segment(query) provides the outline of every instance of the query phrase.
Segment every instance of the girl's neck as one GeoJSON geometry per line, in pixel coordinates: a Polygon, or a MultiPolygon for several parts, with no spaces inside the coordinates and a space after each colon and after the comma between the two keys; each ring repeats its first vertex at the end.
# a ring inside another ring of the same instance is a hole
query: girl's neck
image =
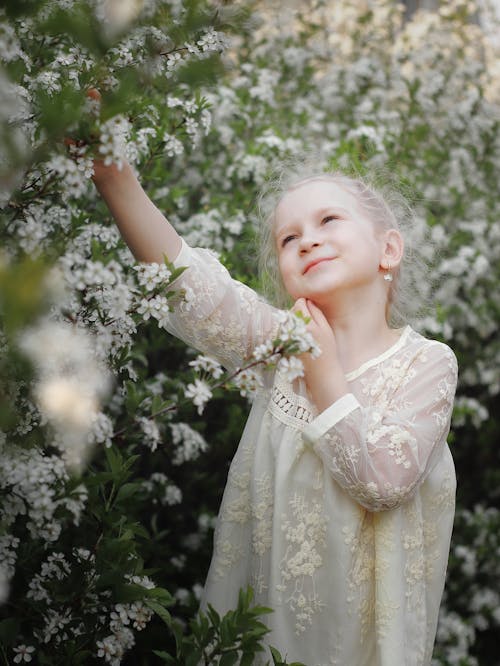
{"type": "Polygon", "coordinates": [[[376,334],[373,329],[370,331],[364,331],[359,328],[343,328],[337,326],[334,330],[338,348],[339,359],[343,369],[346,374],[355,370],[371,359],[381,354],[392,346],[399,338],[401,334],[399,330],[389,328],[385,320],[376,334]]]}
{"type": "Polygon", "coordinates": [[[390,328],[386,320],[385,311],[385,301],[376,302],[354,303],[355,299],[351,299],[342,308],[338,302],[333,308],[321,308],[329,322],[335,335],[339,359],[345,373],[351,372],[359,367],[365,362],[384,352],[396,342],[400,335],[400,331],[390,328]]]}

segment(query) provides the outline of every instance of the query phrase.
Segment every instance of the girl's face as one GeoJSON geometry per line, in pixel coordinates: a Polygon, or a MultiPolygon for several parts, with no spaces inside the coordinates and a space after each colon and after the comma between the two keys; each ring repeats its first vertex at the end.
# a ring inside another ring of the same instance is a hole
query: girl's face
{"type": "Polygon", "coordinates": [[[335,292],[358,289],[381,280],[380,264],[383,253],[384,241],[376,235],[374,225],[361,210],[354,196],[335,183],[319,179],[306,182],[287,192],[278,205],[275,212],[275,230],[279,267],[286,290],[294,300],[300,297],[309,298],[319,305],[328,301],[335,292]]]}

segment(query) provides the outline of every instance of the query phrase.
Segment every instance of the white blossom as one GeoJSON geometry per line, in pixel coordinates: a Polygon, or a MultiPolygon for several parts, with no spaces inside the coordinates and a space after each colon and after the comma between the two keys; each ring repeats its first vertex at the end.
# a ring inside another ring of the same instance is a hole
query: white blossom
{"type": "Polygon", "coordinates": [[[170,506],[181,503],[182,499],[182,493],[180,489],[176,486],[171,484],[165,488],[165,492],[162,500],[162,504],[166,504],[166,505],[170,506]]]}
{"type": "Polygon", "coordinates": [[[172,157],[178,156],[183,154],[184,150],[184,146],[180,140],[168,133],[164,133],[163,140],[165,143],[165,152],[167,156],[172,157]]]}
{"type": "Polygon", "coordinates": [[[288,382],[292,383],[296,379],[304,375],[304,369],[302,361],[296,357],[285,358],[280,359],[277,366],[279,371],[288,382]]]}
{"type": "Polygon", "coordinates": [[[104,159],[104,164],[108,166],[114,163],[121,171],[124,159],[126,158],[127,146],[131,128],[130,123],[124,116],[118,115],[103,123],[101,130],[99,148],[99,152],[104,159]]]}
{"type": "Polygon", "coordinates": [[[146,291],[152,291],[168,283],[171,276],[171,273],[165,264],[151,263],[141,264],[133,268],[137,271],[137,274],[139,284],[144,287],[146,291]]]}
{"type": "Polygon", "coordinates": [[[176,465],[180,465],[186,462],[197,459],[201,453],[207,450],[208,446],[202,435],[185,423],[171,423],[169,426],[171,430],[173,442],[175,446],[174,455],[172,459],[172,464],[176,465]]]}
{"type": "Polygon", "coordinates": [[[232,380],[234,384],[238,387],[240,394],[244,397],[253,397],[263,385],[261,375],[253,368],[245,368],[240,370],[232,380]]]}
{"type": "Polygon", "coordinates": [[[219,379],[223,374],[223,369],[219,362],[212,358],[208,357],[204,355],[198,355],[196,359],[189,362],[189,365],[194,368],[198,372],[206,372],[211,375],[215,379],[219,379]]]}
{"type": "Polygon", "coordinates": [[[61,155],[56,155],[49,160],[46,164],[47,169],[56,173],[60,178],[65,190],[74,198],[80,197],[88,193],[91,184],[89,179],[93,173],[93,166],[91,158],[86,156],[83,148],[73,148],[74,159],[61,155]]]}
{"type": "Polygon", "coordinates": [[[156,450],[161,439],[160,431],[158,426],[153,419],[149,419],[145,417],[139,417],[137,420],[143,433],[145,437],[144,442],[152,451],[156,450]]]}
{"type": "Polygon", "coordinates": [[[48,320],[42,320],[38,326],[23,332],[19,340],[19,346],[35,365],[38,375],[34,390],[34,395],[38,406],[43,416],[52,424],[56,431],[56,441],[65,452],[65,457],[68,465],[78,467],[85,459],[88,447],[88,433],[101,400],[107,393],[109,385],[109,376],[105,368],[97,361],[93,347],[96,343],[87,332],[74,326],[70,326],[48,320]]]}
{"type": "Polygon", "coordinates": [[[185,397],[192,400],[193,404],[197,407],[198,414],[202,415],[205,404],[209,401],[212,396],[211,390],[208,384],[204,381],[196,378],[193,383],[188,384],[185,390],[185,397]]]}
{"type": "Polygon", "coordinates": [[[312,357],[316,358],[320,355],[321,351],[314,339],[312,335],[307,329],[306,323],[303,319],[291,312],[282,312],[279,318],[280,324],[278,336],[281,341],[287,343],[291,343],[297,346],[299,353],[307,352],[311,353],[312,357]]]}
{"type": "Polygon", "coordinates": [[[273,340],[269,340],[264,343],[257,346],[255,348],[252,355],[257,361],[261,361],[269,359],[276,360],[278,359],[273,355],[274,347],[273,340]]]}
{"type": "Polygon", "coordinates": [[[32,661],[32,655],[36,649],[32,646],[27,646],[23,644],[13,648],[16,655],[13,660],[15,663],[30,662],[32,661]]]}
{"type": "Polygon", "coordinates": [[[222,33],[211,28],[205,32],[196,43],[199,48],[204,52],[211,51],[216,51],[214,52],[222,51],[226,48],[228,44],[226,36],[222,33]]]}
{"type": "Polygon", "coordinates": [[[142,299],[138,308],[137,309],[137,313],[141,315],[146,322],[151,316],[157,320],[160,327],[167,320],[169,311],[169,305],[168,300],[165,296],[157,295],[148,299],[142,299]]]}

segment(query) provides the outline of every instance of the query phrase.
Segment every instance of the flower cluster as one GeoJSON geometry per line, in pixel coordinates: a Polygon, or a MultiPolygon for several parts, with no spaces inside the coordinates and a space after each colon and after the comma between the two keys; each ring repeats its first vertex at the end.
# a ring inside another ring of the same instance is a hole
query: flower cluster
{"type": "Polygon", "coordinates": [[[219,379],[223,374],[223,369],[219,362],[211,358],[204,355],[200,355],[194,360],[189,362],[189,365],[194,368],[197,373],[204,372],[215,379],[219,379]]]}
{"type": "Polygon", "coordinates": [[[53,442],[61,449],[65,460],[72,467],[81,465],[85,458],[88,444],[89,427],[98,411],[99,402],[107,394],[109,383],[109,375],[96,358],[93,348],[94,342],[86,331],[75,326],[48,320],[39,323],[36,327],[23,332],[19,341],[20,348],[34,363],[37,374],[34,390],[35,399],[42,416],[53,426],[55,433],[53,442]]]}
{"type": "Polygon", "coordinates": [[[131,127],[129,121],[122,116],[116,116],[102,124],[99,140],[99,153],[103,159],[104,165],[108,166],[114,163],[120,171],[127,156],[127,145],[131,127]]]}
{"type": "Polygon", "coordinates": [[[161,434],[157,424],[156,424],[154,420],[143,417],[139,417],[138,420],[139,425],[144,436],[144,443],[152,450],[150,451],[155,451],[157,447],[161,440],[161,434]]]}
{"type": "Polygon", "coordinates": [[[175,484],[171,482],[165,474],[157,472],[155,472],[148,479],[144,481],[142,485],[152,499],[153,504],[159,503],[163,506],[170,506],[181,503],[182,499],[182,492],[175,484]]]}
{"type": "Polygon", "coordinates": [[[130,604],[116,604],[110,615],[109,627],[112,633],[96,643],[97,647],[97,656],[104,659],[106,663],[110,663],[113,666],[119,666],[125,652],[134,646],[135,640],[131,627],[138,631],[143,630],[152,617],[152,611],[141,601],[137,601],[130,604]]]}
{"type": "Polygon", "coordinates": [[[179,422],[169,424],[175,449],[171,464],[177,466],[189,461],[197,459],[203,452],[207,450],[208,445],[203,436],[186,423],[179,422]]]}
{"type": "MultiPolygon", "coordinates": [[[[66,515],[71,515],[74,523],[77,525],[88,495],[83,485],[74,489],[71,494],[65,494],[65,482],[68,478],[64,461],[56,455],[49,456],[38,450],[24,450],[5,441],[0,446],[2,463],[0,474],[0,486],[4,498],[0,512],[0,522],[5,528],[12,527],[20,520],[25,521],[30,536],[35,539],[42,539],[50,543],[58,540],[62,527],[61,519],[66,515]]],[[[13,572],[8,559],[2,562],[2,569],[5,565],[8,574],[13,572]]],[[[18,540],[12,537],[10,543],[11,549],[18,545],[18,540]]]]}

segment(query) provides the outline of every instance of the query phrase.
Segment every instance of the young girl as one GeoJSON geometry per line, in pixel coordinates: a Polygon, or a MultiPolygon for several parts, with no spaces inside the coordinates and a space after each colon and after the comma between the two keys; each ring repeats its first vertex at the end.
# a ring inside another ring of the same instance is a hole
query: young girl
{"type": "MultiPolygon", "coordinates": [[[[304,377],[291,384],[278,372],[265,378],[265,386],[255,400],[238,449],[232,462],[215,532],[214,551],[202,603],[211,603],[221,614],[236,606],[239,588],[253,585],[256,601],[275,610],[265,619],[271,631],[266,640],[288,658],[313,666],[421,666],[430,664],[445,576],[454,511],[455,473],[447,439],[457,376],[456,358],[446,344],[426,339],[408,326],[397,329],[388,324],[392,309],[396,307],[404,253],[403,240],[394,216],[382,197],[361,182],[339,175],[318,175],[291,183],[281,194],[268,220],[274,260],[285,289],[294,301],[293,310],[311,318],[308,327],[322,351],[318,358],[303,354],[304,377]]],[[[164,254],[178,266],[188,266],[176,286],[193,290],[194,299],[178,305],[170,320],[170,331],[230,369],[240,367],[257,346],[276,336],[280,311],[234,280],[209,251],[189,248],[145,194],[128,165],[121,171],[96,164],[95,182],[133,253],[139,261],[162,262],[164,254]]]]}

